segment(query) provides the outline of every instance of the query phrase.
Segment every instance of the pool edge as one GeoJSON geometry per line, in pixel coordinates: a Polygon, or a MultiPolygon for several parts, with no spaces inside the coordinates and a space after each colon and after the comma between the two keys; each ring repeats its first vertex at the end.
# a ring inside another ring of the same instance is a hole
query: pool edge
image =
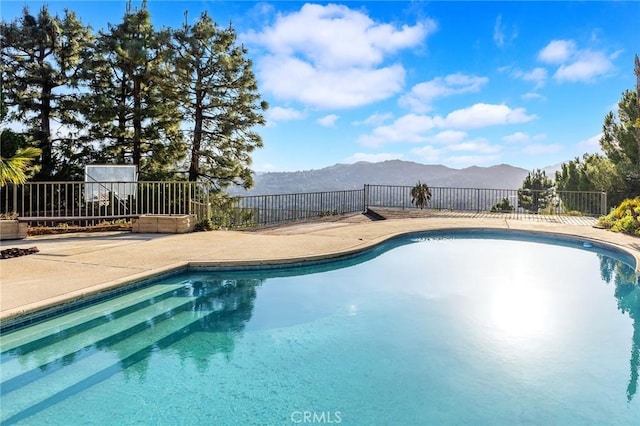
{"type": "Polygon", "coordinates": [[[516,233],[548,236],[552,238],[571,239],[587,242],[596,243],[600,246],[610,250],[625,254],[635,261],[635,271],[640,274],[640,251],[616,243],[591,236],[581,236],[571,232],[563,232],[559,230],[541,230],[519,227],[507,227],[460,226],[429,228],[420,228],[408,230],[401,230],[378,236],[369,240],[363,240],[359,243],[347,249],[303,256],[262,259],[195,261],[180,261],[121,278],[71,292],[52,298],[4,311],[0,315],[0,322],[13,322],[24,316],[36,315],[54,308],[60,306],[73,304],[81,300],[155,278],[162,275],[175,273],[183,269],[194,268],[220,268],[241,269],[250,267],[255,269],[288,266],[302,266],[341,260],[366,252],[394,239],[417,233],[438,233],[472,231],[483,231],[501,233],[516,233]]]}

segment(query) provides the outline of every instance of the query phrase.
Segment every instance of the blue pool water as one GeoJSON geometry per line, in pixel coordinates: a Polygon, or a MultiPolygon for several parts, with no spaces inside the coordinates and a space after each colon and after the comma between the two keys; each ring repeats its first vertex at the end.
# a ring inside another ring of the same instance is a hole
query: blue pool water
{"type": "Polygon", "coordinates": [[[134,424],[289,425],[314,423],[360,425],[531,425],[637,425],[640,414],[637,386],[640,363],[640,293],[631,258],[580,241],[552,240],[515,234],[469,232],[417,234],[392,241],[348,260],[305,267],[233,271],[192,270],[161,278],[124,295],[103,300],[32,325],[5,330],[0,337],[1,363],[1,424],[57,425],[90,424],[134,424]]]}

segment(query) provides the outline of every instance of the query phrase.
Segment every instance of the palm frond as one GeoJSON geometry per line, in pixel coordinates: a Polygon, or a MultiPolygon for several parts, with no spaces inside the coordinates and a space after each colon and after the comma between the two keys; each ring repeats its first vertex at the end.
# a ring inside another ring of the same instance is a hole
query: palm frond
{"type": "Polygon", "coordinates": [[[19,184],[24,183],[27,179],[27,172],[32,162],[40,156],[42,150],[32,147],[26,147],[18,150],[15,155],[6,159],[0,156],[0,186],[4,186],[10,183],[15,184],[19,184]]]}

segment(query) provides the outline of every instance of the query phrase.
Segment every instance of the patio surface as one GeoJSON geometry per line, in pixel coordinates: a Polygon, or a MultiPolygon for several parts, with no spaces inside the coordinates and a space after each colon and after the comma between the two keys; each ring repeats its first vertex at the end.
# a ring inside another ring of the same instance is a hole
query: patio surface
{"type": "Polygon", "coordinates": [[[468,214],[457,215],[438,212],[427,217],[403,218],[372,221],[363,215],[351,215],[332,222],[317,222],[296,224],[250,231],[219,231],[172,235],[162,234],[137,234],[128,232],[81,234],[30,237],[24,240],[0,241],[0,249],[38,247],[39,253],[0,261],[0,321],[65,302],[187,265],[236,265],[281,263],[333,257],[364,249],[397,235],[415,231],[453,229],[498,229],[543,232],[577,236],[611,244],[629,252],[636,258],[636,264],[640,266],[640,239],[595,228],[593,219],[569,217],[559,221],[556,215],[553,220],[528,220],[517,215],[484,214],[475,216],[468,214]]]}

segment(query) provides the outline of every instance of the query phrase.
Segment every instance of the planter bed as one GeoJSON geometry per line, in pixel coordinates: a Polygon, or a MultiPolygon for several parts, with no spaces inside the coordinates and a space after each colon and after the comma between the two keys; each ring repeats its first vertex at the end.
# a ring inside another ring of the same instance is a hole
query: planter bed
{"type": "Polygon", "coordinates": [[[20,222],[17,220],[0,220],[0,240],[24,239],[27,235],[28,227],[27,223],[20,222]]]}
{"type": "Polygon", "coordinates": [[[139,218],[133,219],[132,224],[132,231],[139,233],[184,233],[191,232],[194,230],[196,222],[196,215],[140,215],[139,218]]]}

